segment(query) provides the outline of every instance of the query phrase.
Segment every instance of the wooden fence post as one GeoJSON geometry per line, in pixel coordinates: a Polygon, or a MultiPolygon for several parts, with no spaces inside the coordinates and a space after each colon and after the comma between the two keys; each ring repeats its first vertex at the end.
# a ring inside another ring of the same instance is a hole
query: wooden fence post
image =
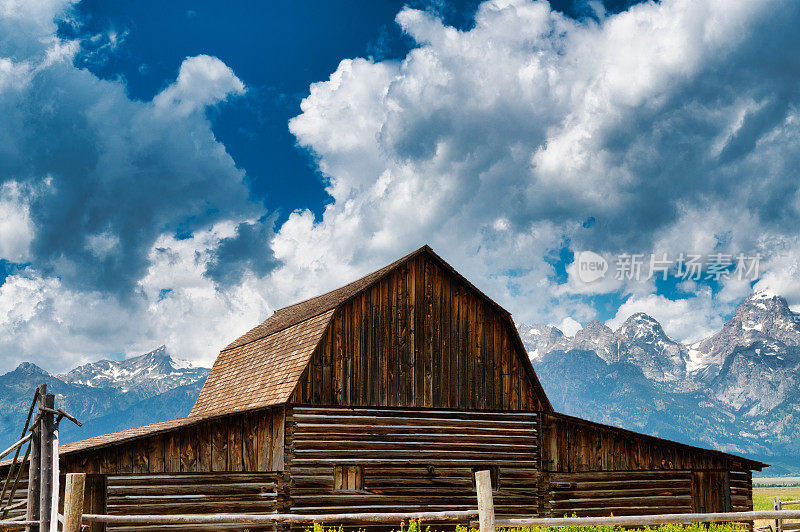
{"type": "MultiPolygon", "coordinates": [[[[34,410],[34,425],[32,428],[32,435],[30,453],[28,480],[28,490],[26,516],[26,521],[35,521],[39,519],[40,509],[39,511],[40,495],[41,473],[40,469],[41,465],[40,455],[41,447],[41,423],[36,421],[40,412],[40,408],[44,403],[44,398],[46,394],[46,384],[40,384],[37,389],[38,403],[34,410]]],[[[28,526],[25,532],[32,532],[39,527],[28,526]]]]}
{"type": "Polygon", "coordinates": [[[42,418],[40,424],[41,431],[40,462],[39,520],[40,524],[39,528],[40,532],[51,532],[52,526],[52,512],[53,508],[52,501],[54,487],[53,448],[55,421],[53,413],[56,397],[52,394],[46,394],[43,398],[42,406],[51,412],[40,411],[42,418]]]}
{"type": "Polygon", "coordinates": [[[493,503],[491,473],[488,469],[475,472],[476,485],[478,504],[480,532],[495,532],[495,517],[493,503]]]}
{"type": "MultiPolygon", "coordinates": [[[[776,532],[783,532],[783,520],[779,518],[775,520],[775,528],[776,532]]],[[[782,510],[782,501],[778,497],[774,497],[774,509],[777,511],[782,510]]]]}
{"type": "Polygon", "coordinates": [[[64,501],[64,519],[63,532],[80,532],[84,505],[85,483],[86,475],[83,473],[69,473],[66,477],[64,501]]]}

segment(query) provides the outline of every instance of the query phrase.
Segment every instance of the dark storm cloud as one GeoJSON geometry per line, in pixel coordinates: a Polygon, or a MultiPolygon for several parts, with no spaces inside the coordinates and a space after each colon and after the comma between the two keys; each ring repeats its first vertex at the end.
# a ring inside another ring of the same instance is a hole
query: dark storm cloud
{"type": "Polygon", "coordinates": [[[147,255],[156,238],[163,233],[190,232],[222,220],[241,220],[263,215],[263,208],[251,202],[243,173],[214,136],[204,108],[243,91],[243,85],[221,61],[204,55],[184,60],[177,80],[151,102],[129,100],[123,82],[102,80],[72,64],[70,46],[46,34],[52,28],[42,21],[38,36],[11,31],[0,42],[0,50],[12,57],[11,64],[17,65],[19,74],[5,85],[0,71],[0,183],[17,182],[34,191],[27,200],[35,230],[28,261],[45,274],[58,276],[70,286],[128,293],[147,267],[147,255]]]}
{"type": "Polygon", "coordinates": [[[279,264],[274,255],[271,245],[275,235],[274,230],[275,216],[261,219],[254,223],[244,222],[238,225],[235,236],[227,238],[221,240],[217,248],[212,252],[212,256],[207,265],[207,275],[216,282],[226,286],[236,285],[240,283],[244,274],[251,273],[259,277],[264,277],[279,264]]]}

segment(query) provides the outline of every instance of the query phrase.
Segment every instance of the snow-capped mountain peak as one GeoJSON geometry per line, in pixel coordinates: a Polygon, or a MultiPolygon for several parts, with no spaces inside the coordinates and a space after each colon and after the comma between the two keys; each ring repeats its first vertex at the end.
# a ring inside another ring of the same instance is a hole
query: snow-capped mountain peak
{"type": "Polygon", "coordinates": [[[800,346],[800,322],[796,313],[792,312],[784,298],[767,290],[751,293],[737,308],[732,318],[725,323],[719,332],[690,347],[690,354],[694,365],[700,370],[714,374],[721,368],[727,358],[738,348],[746,348],[757,342],[777,342],[789,346],[800,346]]]}
{"type": "Polygon", "coordinates": [[[521,337],[531,359],[536,359],[542,356],[546,353],[550,352],[566,345],[566,338],[563,332],[556,327],[545,325],[529,325],[521,324],[518,329],[521,337]]]}
{"type": "Polygon", "coordinates": [[[637,312],[629,317],[616,331],[616,335],[628,341],[640,341],[651,344],[662,342],[673,342],[666,334],[661,325],[656,319],[645,313],[641,312],[637,312]]]}
{"type": "Polygon", "coordinates": [[[208,371],[204,368],[196,368],[191,363],[171,356],[166,347],[162,345],[149,353],[121,361],[104,360],[80,366],[58,377],[66,382],[94,387],[111,387],[126,391],[140,391],[150,393],[161,393],[174,387],[192,383],[205,376],[208,371]]]}

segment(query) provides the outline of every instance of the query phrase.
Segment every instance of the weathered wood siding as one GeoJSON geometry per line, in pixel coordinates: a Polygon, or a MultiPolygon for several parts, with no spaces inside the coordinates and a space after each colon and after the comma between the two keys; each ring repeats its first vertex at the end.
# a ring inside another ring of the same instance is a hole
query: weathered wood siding
{"type": "Polygon", "coordinates": [[[283,470],[284,434],[283,406],[267,409],[215,418],[165,432],[78,453],[63,455],[61,468],[65,472],[81,472],[92,474],[190,473],[279,471],[283,470]]]}
{"type": "Polygon", "coordinates": [[[294,406],[287,411],[286,470],[293,480],[289,495],[292,513],[397,512],[476,508],[476,494],[473,481],[475,467],[495,467],[499,475],[499,488],[494,495],[495,508],[500,516],[537,514],[541,496],[538,472],[539,463],[536,413],[461,412],[418,409],[358,408],[294,406]],[[335,469],[342,466],[359,467],[364,479],[360,489],[345,491],[337,488],[335,469]]]}
{"type": "Polygon", "coordinates": [[[752,490],[752,472],[749,470],[733,470],[728,473],[729,477],[729,482],[732,511],[749,511],[753,510],[752,490]]]}
{"type": "Polygon", "coordinates": [[[625,515],[644,515],[664,513],[691,513],[693,508],[692,503],[693,490],[692,473],[688,471],[624,471],[620,472],[603,471],[599,472],[567,473],[550,473],[550,516],[556,517],[576,515],[580,517],[608,515],[620,516],[625,515]]]}
{"type": "MultiPolygon", "coordinates": [[[[255,514],[274,513],[285,508],[284,492],[288,483],[286,476],[278,472],[263,473],[123,475],[119,476],[109,476],[107,480],[108,490],[107,506],[109,515],[161,515],[178,514],[251,513],[255,514]]],[[[195,525],[177,526],[156,526],[148,525],[146,530],[181,530],[224,529],[239,530],[256,528],[240,525],[227,527],[216,525],[203,527],[195,525]]],[[[117,532],[140,531],[144,527],[124,526],[108,526],[108,530],[117,532]]]]}
{"type": "Polygon", "coordinates": [[[640,515],[675,513],[742,511],[752,510],[752,489],[750,472],[709,470],[639,470],[635,471],[602,471],[559,473],[544,473],[548,478],[549,486],[548,511],[543,514],[555,517],[567,516],[640,515]]]}
{"type": "MultiPolygon", "coordinates": [[[[25,473],[18,486],[14,494],[14,498],[11,502],[12,505],[23,503],[27,501],[27,473],[25,473]]],[[[9,519],[25,517],[26,513],[26,507],[25,506],[12,510],[10,510],[6,518],[9,519]]],[[[8,500],[9,494],[6,493],[4,502],[9,502],[8,500]]]]}
{"type": "Polygon", "coordinates": [[[425,255],[419,255],[391,272],[380,282],[339,307],[304,373],[291,400],[296,403],[359,406],[389,406],[503,410],[548,410],[549,405],[535,379],[532,369],[507,312],[491,304],[473,288],[425,255]]]}
{"type": "Polygon", "coordinates": [[[733,456],[713,451],[706,451],[677,443],[554,413],[542,413],[539,418],[542,437],[542,483],[548,486],[548,510],[550,516],[577,515],[638,515],[670,513],[744,511],[752,508],[751,475],[742,461],[733,456]]]}
{"type": "Polygon", "coordinates": [[[542,413],[541,420],[543,437],[542,448],[544,469],[557,472],[621,471],[632,470],[745,470],[744,463],[731,455],[714,451],[708,451],[666,440],[636,433],[555,413],[542,413]]]}

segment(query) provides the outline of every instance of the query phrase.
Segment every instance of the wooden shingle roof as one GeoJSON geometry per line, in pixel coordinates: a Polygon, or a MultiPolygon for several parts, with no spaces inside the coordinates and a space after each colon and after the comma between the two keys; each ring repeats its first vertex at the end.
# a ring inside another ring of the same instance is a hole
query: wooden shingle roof
{"type": "Polygon", "coordinates": [[[227,348],[220,353],[191,412],[189,417],[219,415],[265,407],[287,402],[322,336],[334,311],[330,309],[317,315],[310,317],[267,335],[227,348]]]}

